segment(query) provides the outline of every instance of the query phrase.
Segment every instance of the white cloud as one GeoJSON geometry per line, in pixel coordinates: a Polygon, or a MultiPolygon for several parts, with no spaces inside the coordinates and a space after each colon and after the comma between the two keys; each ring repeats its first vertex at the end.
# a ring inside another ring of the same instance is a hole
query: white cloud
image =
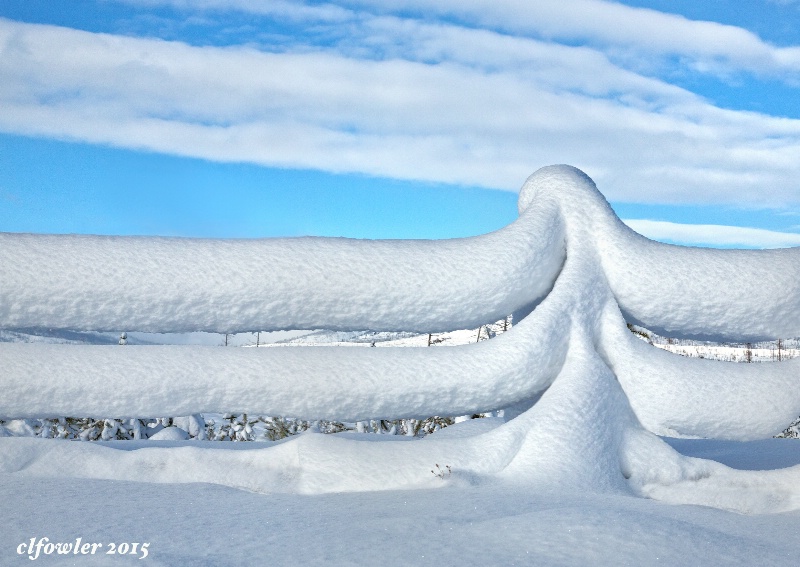
{"type": "Polygon", "coordinates": [[[800,233],[789,233],[753,228],[721,225],[699,224],[682,224],[670,222],[639,219],[624,219],[623,222],[637,232],[651,239],[680,244],[720,247],[775,248],[795,247],[800,246],[800,233]]]}
{"type": "Polygon", "coordinates": [[[186,11],[238,11],[269,16],[279,16],[297,21],[314,20],[333,22],[340,22],[348,20],[354,17],[353,11],[333,4],[321,4],[317,5],[288,0],[148,0],[118,0],[118,1],[137,6],[152,7],[167,5],[186,11]]]}
{"type": "MultiPolygon", "coordinates": [[[[638,64],[649,66],[653,55],[678,56],[688,60],[695,71],[724,76],[739,71],[772,76],[796,85],[800,82],[800,46],[779,47],[766,42],[747,29],[715,22],[691,20],[679,15],[602,0],[537,0],[533,2],[526,0],[340,0],[340,4],[352,7],[354,11],[364,10],[382,14],[416,13],[427,19],[435,16],[453,18],[468,24],[516,34],[532,34],[538,37],[587,42],[610,49],[617,54],[638,59],[638,64]]],[[[265,14],[283,13],[291,17],[326,17],[327,11],[343,19],[347,17],[341,6],[330,3],[310,5],[300,1],[241,0],[123,0],[130,3],[150,5],[165,4],[188,10],[235,10],[265,14]]]]}
{"type": "Polygon", "coordinates": [[[765,42],[755,34],[742,28],[715,22],[690,20],[682,16],[603,0],[539,0],[532,2],[525,0],[348,0],[348,4],[382,11],[397,10],[407,11],[412,7],[426,14],[447,15],[480,25],[515,33],[530,33],[555,39],[587,41],[593,44],[630,50],[632,54],[680,56],[694,62],[696,70],[725,75],[734,71],[746,71],[759,75],[771,75],[796,84],[800,78],[800,46],[778,47],[765,42]]]}
{"type": "Polygon", "coordinates": [[[616,66],[602,52],[491,32],[390,17],[362,18],[340,43],[325,50],[308,46],[285,53],[268,53],[245,47],[195,47],[177,42],[118,36],[0,20],[0,129],[9,132],[73,139],[224,161],[237,161],[516,189],[530,172],[542,165],[569,162],[588,171],[611,199],[643,202],[731,202],[781,205],[800,202],[800,121],[718,109],[689,92],[616,66]],[[377,47],[387,57],[362,59],[360,50],[377,47]],[[757,190],[768,188],[770,202],[757,190]]]}

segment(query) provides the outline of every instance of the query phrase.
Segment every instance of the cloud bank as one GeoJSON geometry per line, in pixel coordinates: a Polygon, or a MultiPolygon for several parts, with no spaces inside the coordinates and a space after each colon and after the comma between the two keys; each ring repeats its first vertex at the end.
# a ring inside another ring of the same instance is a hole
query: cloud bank
{"type": "Polygon", "coordinates": [[[532,170],[549,163],[570,163],[587,171],[610,199],[629,202],[732,203],[754,206],[785,206],[800,203],[800,120],[718,108],[709,101],[643,71],[656,57],[684,57],[695,72],[769,74],[791,85],[800,77],[800,48],[772,46],[744,29],[595,0],[581,0],[579,9],[556,2],[377,2],[353,0],[334,5],[275,2],[144,0],[133,4],[143,6],[169,4],[178,9],[223,13],[230,10],[246,11],[309,30],[304,37],[273,44],[214,46],[93,32],[0,19],[0,131],[88,142],[230,162],[242,162],[516,190],[532,170]]]}
{"type": "Polygon", "coordinates": [[[744,227],[706,224],[684,224],[671,222],[640,219],[625,219],[622,221],[637,232],[651,239],[679,244],[700,245],[713,247],[782,248],[800,246],[800,233],[791,233],[744,227]]]}

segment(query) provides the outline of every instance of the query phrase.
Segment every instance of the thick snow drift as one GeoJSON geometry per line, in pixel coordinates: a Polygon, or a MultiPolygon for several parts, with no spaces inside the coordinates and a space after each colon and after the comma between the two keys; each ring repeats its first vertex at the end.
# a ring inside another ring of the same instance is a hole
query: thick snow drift
{"type": "Polygon", "coordinates": [[[480,237],[443,241],[361,241],[315,238],[238,241],[19,235],[0,235],[0,261],[5,275],[0,292],[0,327],[42,327],[163,332],[311,328],[437,331],[487,323],[514,311],[528,316],[493,341],[449,349],[412,349],[148,347],[0,344],[3,390],[0,417],[99,415],[110,417],[185,415],[198,412],[241,412],[353,421],[374,417],[419,417],[507,408],[508,422],[494,430],[464,438],[443,436],[422,442],[374,443],[314,434],[247,453],[194,447],[145,447],[126,453],[110,447],[0,438],[0,468],[4,471],[131,479],[141,470],[156,470],[153,481],[181,482],[180,471],[202,461],[205,471],[194,481],[217,482],[258,491],[320,492],[430,486],[433,463],[449,464],[465,484],[495,481],[645,495],[673,502],[691,502],[748,512],[767,512],[799,508],[800,467],[765,473],[732,470],[716,462],[681,456],[653,433],[745,440],[772,436],[800,413],[797,362],[740,365],[677,357],[640,342],[625,327],[625,318],[671,335],[746,340],[800,335],[800,250],[720,251],[677,247],[648,241],[621,224],[587,175],[569,166],[551,166],[529,177],[519,196],[520,219],[500,231],[480,237]],[[243,468],[260,472],[240,477],[223,471],[243,468]]]}
{"type": "Polygon", "coordinates": [[[169,238],[64,235],[0,234],[0,266],[4,266],[0,294],[0,324],[4,327],[172,332],[195,331],[233,332],[294,329],[443,331],[473,327],[502,318],[546,295],[564,259],[563,227],[556,212],[556,201],[549,201],[500,231],[477,237],[438,241],[376,241],[318,237],[252,240],[212,240],[169,238]]]}

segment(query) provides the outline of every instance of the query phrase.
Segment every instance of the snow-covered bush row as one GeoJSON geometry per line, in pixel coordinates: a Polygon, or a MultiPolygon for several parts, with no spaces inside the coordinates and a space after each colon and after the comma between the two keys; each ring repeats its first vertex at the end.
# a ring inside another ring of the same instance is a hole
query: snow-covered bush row
{"type": "MultiPolygon", "coordinates": [[[[320,420],[312,421],[293,418],[238,415],[196,415],[185,417],[145,419],[140,418],[124,419],[65,418],[0,420],[0,437],[13,436],[92,441],[131,440],[183,440],[188,439],[222,441],[275,441],[310,430],[322,433],[339,433],[347,431],[415,437],[425,436],[455,423],[454,418],[434,416],[423,420],[408,419],[394,420],[373,420],[350,423],[320,420]]],[[[479,418],[485,415],[479,414],[474,416],[464,416],[460,419],[479,418]]]]}
{"type": "Polygon", "coordinates": [[[122,420],[116,419],[72,418],[0,420],[0,436],[23,436],[45,438],[93,441],[132,440],[171,438],[187,439],[191,438],[201,440],[209,438],[208,434],[223,436],[229,436],[237,430],[232,429],[234,418],[216,428],[213,422],[207,423],[200,414],[178,418],[165,418],[147,419],[135,418],[122,420]]]}
{"type": "Polygon", "coordinates": [[[800,414],[799,359],[773,364],[737,364],[681,357],[650,346],[628,332],[625,319],[670,336],[747,341],[800,335],[800,250],[726,251],[685,248],[651,242],[622,225],[586,174],[567,166],[552,166],[532,174],[520,192],[520,218],[507,228],[483,237],[437,242],[288,239],[258,242],[6,235],[0,239],[0,263],[11,275],[0,290],[0,327],[41,326],[159,331],[312,328],[433,331],[474,326],[516,310],[515,327],[493,340],[449,349],[120,347],[20,344],[1,344],[4,396],[0,401],[0,417],[37,418],[77,415],[137,416],[229,412],[346,421],[467,414],[503,408],[507,422],[490,430],[449,427],[419,443],[367,443],[344,436],[302,435],[257,452],[194,448],[122,450],[94,444],[43,442],[12,437],[3,439],[0,470],[136,479],[136,471],[152,471],[151,480],[167,482],[218,482],[251,490],[311,492],[429,486],[432,464],[440,462],[465,482],[495,481],[644,495],[672,502],[705,504],[747,512],[780,511],[799,507],[800,466],[769,473],[731,470],[718,463],[681,456],[653,433],[738,439],[772,437],[800,414]]]}

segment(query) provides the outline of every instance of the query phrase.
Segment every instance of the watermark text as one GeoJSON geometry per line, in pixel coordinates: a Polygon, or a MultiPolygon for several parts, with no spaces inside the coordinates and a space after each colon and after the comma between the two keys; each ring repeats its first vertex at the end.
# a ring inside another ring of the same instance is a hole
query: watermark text
{"type": "Polygon", "coordinates": [[[133,555],[143,559],[148,556],[150,543],[128,542],[117,543],[111,542],[107,543],[83,542],[81,536],[70,542],[52,542],[46,537],[32,537],[29,541],[21,543],[17,546],[17,555],[27,555],[30,560],[35,560],[44,555],[93,555],[97,554],[116,555],[133,555]]]}

